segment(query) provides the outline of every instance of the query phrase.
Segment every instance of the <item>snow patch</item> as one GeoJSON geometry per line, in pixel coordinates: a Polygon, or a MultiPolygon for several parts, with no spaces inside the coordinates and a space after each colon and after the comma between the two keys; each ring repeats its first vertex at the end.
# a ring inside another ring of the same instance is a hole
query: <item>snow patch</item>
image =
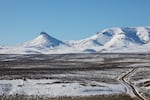
{"type": "Polygon", "coordinates": [[[108,94],[121,93],[125,92],[125,87],[123,85],[119,84],[113,84],[99,83],[95,83],[99,85],[100,86],[89,86],[91,85],[84,86],[79,83],[57,83],[58,80],[25,80],[27,81],[21,80],[0,80],[0,95],[13,95],[17,94],[22,95],[32,95],[47,96],[51,97],[62,96],[86,96],[93,95],[108,94]]]}

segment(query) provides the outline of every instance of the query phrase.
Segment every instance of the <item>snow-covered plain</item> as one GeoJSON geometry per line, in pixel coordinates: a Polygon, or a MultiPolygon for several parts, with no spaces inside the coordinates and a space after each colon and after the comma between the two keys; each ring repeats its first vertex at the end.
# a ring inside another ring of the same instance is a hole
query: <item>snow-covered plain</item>
{"type": "Polygon", "coordinates": [[[146,93],[150,94],[149,90],[149,86],[145,87],[139,85],[146,81],[150,80],[150,71],[149,66],[150,58],[150,54],[113,54],[115,53],[109,54],[105,54],[95,53],[93,54],[66,54],[60,55],[56,54],[50,55],[0,55],[0,95],[6,95],[6,96],[19,94],[20,95],[28,95],[52,97],[67,96],[86,96],[97,95],[122,93],[126,93],[132,96],[132,89],[127,85],[120,82],[119,78],[127,73],[134,68],[137,68],[136,72],[133,73],[128,79],[133,85],[137,87],[137,90],[142,93],[146,93]]]}
{"type": "Polygon", "coordinates": [[[51,97],[66,96],[88,96],[92,95],[109,94],[122,93],[126,92],[125,89],[124,85],[120,84],[114,84],[100,83],[96,83],[96,82],[94,83],[100,86],[89,86],[91,85],[84,86],[79,83],[59,83],[59,80],[53,80],[49,79],[49,80],[44,79],[38,80],[28,80],[24,81],[24,80],[19,79],[17,80],[0,80],[0,95],[17,95],[15,94],[22,95],[30,95],[47,96],[51,97]]]}
{"type": "Polygon", "coordinates": [[[147,27],[135,27],[115,28],[111,28],[105,29],[88,38],[80,40],[76,40],[76,41],[71,40],[66,42],[56,39],[44,32],[41,32],[39,36],[38,37],[34,39],[16,46],[1,46],[0,49],[0,54],[55,54],[74,53],[86,53],[103,52],[108,53],[113,52],[118,53],[118,52],[122,53],[137,52],[149,52],[150,50],[150,26],[145,26],[147,27]]]}

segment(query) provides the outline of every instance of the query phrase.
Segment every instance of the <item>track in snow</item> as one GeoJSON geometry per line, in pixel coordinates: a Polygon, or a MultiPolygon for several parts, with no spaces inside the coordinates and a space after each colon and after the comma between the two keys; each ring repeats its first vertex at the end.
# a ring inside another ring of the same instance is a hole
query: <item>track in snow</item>
{"type": "Polygon", "coordinates": [[[129,86],[132,90],[132,91],[137,98],[141,100],[148,100],[140,94],[136,89],[133,84],[130,84],[132,83],[128,81],[128,80],[132,74],[136,72],[138,68],[136,67],[134,68],[119,78],[119,80],[125,84],[125,86],[126,84],[128,88],[129,86]]]}

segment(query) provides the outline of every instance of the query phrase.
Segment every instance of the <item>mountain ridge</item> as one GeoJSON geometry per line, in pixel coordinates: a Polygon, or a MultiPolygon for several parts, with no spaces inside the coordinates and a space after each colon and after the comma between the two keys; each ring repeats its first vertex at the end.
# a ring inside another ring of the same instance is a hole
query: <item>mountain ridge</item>
{"type": "Polygon", "coordinates": [[[55,38],[51,36],[45,32],[41,32],[39,36],[32,40],[28,41],[24,43],[19,46],[7,47],[8,48],[2,47],[1,46],[0,53],[1,54],[7,53],[5,54],[11,53],[15,54],[19,53],[19,54],[38,53],[46,54],[69,53],[82,53],[105,52],[123,52],[121,53],[128,52],[149,52],[150,50],[150,26],[145,26],[147,27],[126,27],[120,28],[118,27],[105,29],[101,31],[90,37],[80,40],[69,42],[65,42],[55,38]]]}

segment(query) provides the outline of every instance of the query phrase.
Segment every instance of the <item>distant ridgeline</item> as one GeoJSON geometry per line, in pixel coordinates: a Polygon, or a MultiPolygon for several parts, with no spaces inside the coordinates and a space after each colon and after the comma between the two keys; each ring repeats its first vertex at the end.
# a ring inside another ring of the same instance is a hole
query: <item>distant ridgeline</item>
{"type": "Polygon", "coordinates": [[[98,32],[94,35],[88,38],[80,40],[74,41],[73,40],[69,41],[62,41],[53,37],[49,35],[45,32],[41,32],[39,36],[38,37],[34,39],[16,46],[10,46],[12,47],[6,46],[0,46],[0,54],[35,54],[39,53],[46,54],[55,54],[74,53],[92,53],[99,52],[103,53],[103,52],[107,53],[116,52],[122,53],[131,52],[149,52],[150,50],[150,26],[146,26],[148,27],[133,27],[117,28],[113,28],[105,29],[102,31],[98,32]]]}

